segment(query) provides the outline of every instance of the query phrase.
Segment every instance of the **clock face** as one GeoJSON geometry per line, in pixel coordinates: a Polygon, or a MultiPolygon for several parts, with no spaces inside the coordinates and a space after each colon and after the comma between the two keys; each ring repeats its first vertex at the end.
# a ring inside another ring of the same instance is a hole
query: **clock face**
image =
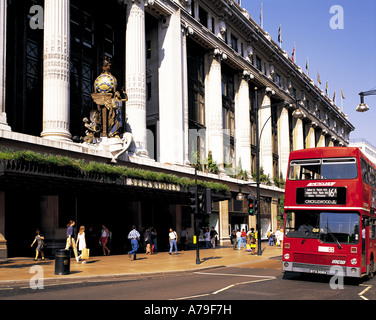
{"type": "Polygon", "coordinates": [[[95,91],[98,93],[111,93],[116,91],[116,87],[117,83],[116,79],[110,74],[104,74],[106,73],[102,74],[95,80],[94,88],[95,86],[95,91]]]}

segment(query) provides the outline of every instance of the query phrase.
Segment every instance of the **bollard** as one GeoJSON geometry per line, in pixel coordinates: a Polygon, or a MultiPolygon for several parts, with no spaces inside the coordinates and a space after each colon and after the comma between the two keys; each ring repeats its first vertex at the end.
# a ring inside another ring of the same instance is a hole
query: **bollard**
{"type": "Polygon", "coordinates": [[[55,275],[66,275],[70,273],[70,251],[68,250],[56,250],[55,255],[55,275]]]}

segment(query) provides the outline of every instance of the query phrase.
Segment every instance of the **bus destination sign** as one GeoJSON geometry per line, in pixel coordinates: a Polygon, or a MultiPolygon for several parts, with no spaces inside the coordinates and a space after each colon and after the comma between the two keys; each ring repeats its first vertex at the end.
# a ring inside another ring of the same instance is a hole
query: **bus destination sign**
{"type": "Polygon", "coordinates": [[[335,187],[309,187],[305,188],[297,188],[297,204],[316,205],[331,205],[346,204],[346,188],[340,187],[339,188],[335,187]]]}

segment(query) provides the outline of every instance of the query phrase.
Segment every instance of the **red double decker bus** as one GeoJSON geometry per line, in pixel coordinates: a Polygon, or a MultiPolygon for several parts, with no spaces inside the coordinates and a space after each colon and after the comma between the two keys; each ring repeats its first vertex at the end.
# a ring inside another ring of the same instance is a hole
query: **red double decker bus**
{"type": "Polygon", "coordinates": [[[335,275],[351,277],[373,276],[375,271],[376,245],[376,167],[358,148],[346,147],[328,147],[301,150],[290,152],[288,175],[286,180],[285,199],[283,255],[283,271],[335,275]]]}

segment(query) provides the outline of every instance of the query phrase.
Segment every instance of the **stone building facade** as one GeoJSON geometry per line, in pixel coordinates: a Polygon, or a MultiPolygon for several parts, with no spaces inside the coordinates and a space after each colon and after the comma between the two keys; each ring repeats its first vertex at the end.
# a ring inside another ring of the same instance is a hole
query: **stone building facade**
{"type": "MultiPolygon", "coordinates": [[[[260,136],[260,166],[273,183],[261,186],[263,230],[277,228],[278,200],[283,194],[283,190],[274,185],[273,178],[285,177],[289,151],[322,146],[348,146],[350,133],[354,128],[347,117],[307,75],[289,57],[253,19],[251,15],[234,0],[109,0],[106,4],[85,0],[28,0],[17,4],[13,1],[0,0],[0,145],[4,148],[62,155],[89,161],[107,162],[112,156],[109,146],[80,143],[73,138],[86,135],[82,121],[95,106],[91,98],[94,80],[100,74],[103,58],[108,57],[112,62],[112,71],[127,95],[125,106],[127,129],[133,136],[133,146],[117,158],[117,164],[194,178],[193,162],[206,163],[209,158],[216,164],[214,173],[207,169],[199,172],[199,179],[223,183],[230,187],[230,199],[218,199],[213,204],[213,214],[205,220],[206,226],[216,226],[221,243],[228,243],[230,229],[255,226],[255,218],[244,213],[243,205],[234,200],[241,184],[243,193],[255,192],[252,177],[256,167],[256,134],[260,136]],[[296,120],[292,115],[298,106],[306,116],[296,120]],[[241,180],[239,174],[245,172],[247,180],[241,180]],[[259,133],[254,122],[259,118],[259,133]]],[[[26,219],[21,231],[30,232],[30,226],[41,226],[54,247],[64,236],[64,221],[70,217],[88,225],[106,220],[119,234],[135,223],[139,228],[155,225],[165,234],[171,225],[178,230],[186,224],[191,236],[194,232],[193,216],[188,212],[184,197],[177,196],[172,202],[167,195],[160,203],[160,193],[148,193],[151,200],[142,198],[143,190],[131,192],[132,197],[106,189],[103,193],[111,196],[99,204],[101,192],[99,187],[81,194],[74,194],[56,182],[54,188],[28,191],[35,186],[32,182],[28,185],[0,177],[0,232],[7,242],[10,256],[19,254],[13,230],[18,219],[26,219]],[[97,205],[86,204],[98,194],[97,205]],[[25,215],[25,209],[32,211],[25,215]]]]}

